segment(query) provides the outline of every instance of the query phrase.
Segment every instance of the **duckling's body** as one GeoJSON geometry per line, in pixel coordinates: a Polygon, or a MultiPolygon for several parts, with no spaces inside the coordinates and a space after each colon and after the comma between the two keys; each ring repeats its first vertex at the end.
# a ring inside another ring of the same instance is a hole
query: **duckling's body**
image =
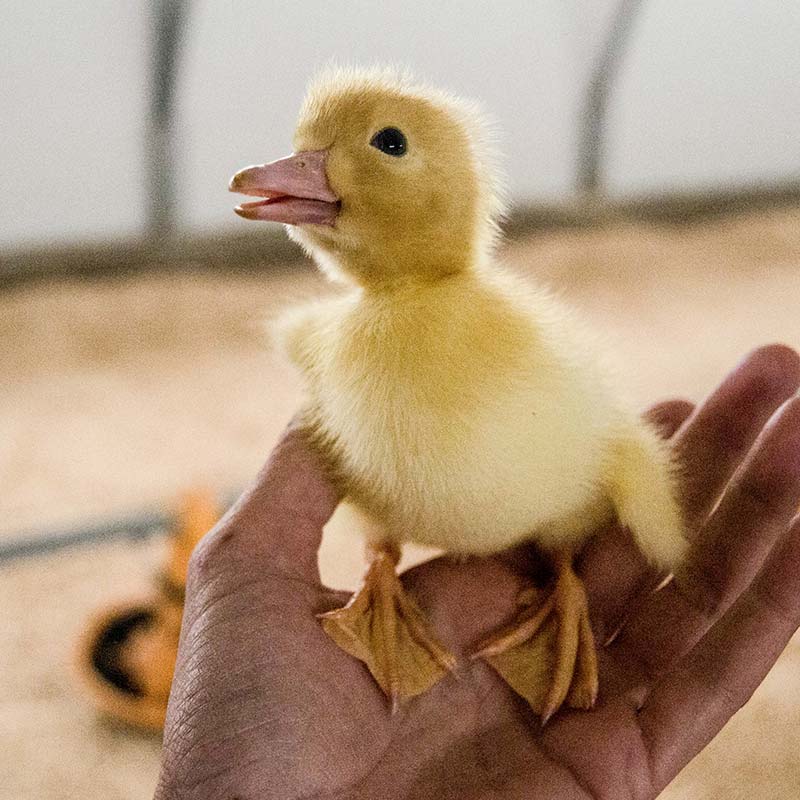
{"type": "MultiPolygon", "coordinates": [[[[310,415],[345,484],[351,500],[384,526],[386,537],[396,542],[412,541],[462,554],[486,554],[532,539],[547,549],[570,545],[576,548],[612,513],[636,504],[622,486],[631,451],[649,458],[657,485],[648,489],[648,502],[657,486],[669,487],[668,452],[613,391],[613,373],[599,356],[597,346],[567,310],[550,297],[495,269],[460,273],[427,284],[374,292],[360,290],[298,310],[283,322],[285,347],[308,381],[310,415]]],[[[654,541],[643,543],[650,557],[664,565],[673,562],[682,543],[653,530],[654,541]]]]}
{"type": "Polygon", "coordinates": [[[514,623],[478,651],[546,718],[566,700],[576,707],[591,707],[597,694],[596,659],[584,588],[572,569],[573,555],[601,522],[615,513],[628,525],[644,554],[662,568],[674,565],[685,547],[668,451],[625,404],[591,336],[552,297],[509,277],[491,255],[501,204],[479,116],[465,103],[388,72],[336,72],[323,76],[308,92],[295,136],[295,156],[236,173],[231,190],[264,198],[236,208],[246,218],[285,222],[322,269],[350,285],[349,293],[290,312],[280,325],[284,348],[305,377],[309,394],[307,418],[349,498],[379,524],[364,585],[345,608],[324,614],[324,629],[348,652],[364,661],[393,702],[423,692],[455,665],[395,575],[400,542],[414,541],[461,554],[486,554],[532,540],[550,554],[557,574],[551,596],[540,608],[525,609],[514,623]],[[553,680],[546,690],[506,657],[548,630],[552,635],[553,680]]]}

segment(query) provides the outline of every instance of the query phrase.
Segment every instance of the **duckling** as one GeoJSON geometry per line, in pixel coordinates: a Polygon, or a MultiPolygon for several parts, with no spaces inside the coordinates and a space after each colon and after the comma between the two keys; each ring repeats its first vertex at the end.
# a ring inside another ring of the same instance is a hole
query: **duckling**
{"type": "Polygon", "coordinates": [[[344,608],[321,615],[324,629],[344,650],[364,661],[393,704],[425,691],[454,667],[455,659],[437,638],[419,607],[404,591],[395,571],[403,542],[416,542],[462,556],[491,554],[530,540],[551,557],[555,577],[546,601],[522,607],[517,619],[478,646],[475,656],[486,658],[546,720],[567,700],[572,707],[592,708],[598,693],[597,665],[584,588],[573,567],[574,557],[599,525],[616,515],[630,530],[639,548],[658,568],[673,569],[686,549],[670,451],[626,403],[591,334],[547,292],[509,275],[493,256],[503,204],[486,127],[476,106],[390,70],[331,70],[312,82],[302,106],[291,157],[240,171],[231,179],[231,191],[262,198],[235,208],[244,219],[282,221],[324,272],[350,287],[344,294],[290,311],[277,325],[282,346],[304,377],[308,393],[305,418],[349,500],[369,519],[369,566],[363,584],[344,608]],[[532,652],[529,643],[552,631],[552,670],[544,688],[504,656],[532,652]]]}

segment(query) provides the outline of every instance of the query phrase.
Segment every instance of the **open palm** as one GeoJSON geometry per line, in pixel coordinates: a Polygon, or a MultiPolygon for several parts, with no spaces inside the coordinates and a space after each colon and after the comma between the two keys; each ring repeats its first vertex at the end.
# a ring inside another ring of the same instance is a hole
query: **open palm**
{"type": "Polygon", "coordinates": [[[546,727],[485,663],[467,658],[471,647],[514,614],[518,595],[543,568],[533,548],[463,562],[442,557],[406,572],[404,583],[431,620],[442,642],[460,657],[457,671],[394,714],[364,666],[341,651],[322,631],[315,614],[341,606],[345,597],[321,586],[316,563],[321,530],[340,499],[299,430],[288,431],[253,487],[199,546],[192,560],[179,656],[165,732],[164,763],[156,798],[375,798],[637,798],[653,798],[752,694],[800,622],[800,521],[794,516],[800,502],[800,399],[790,399],[800,384],[800,359],[785,347],[756,350],[699,409],[678,401],[655,406],[648,415],[674,442],[684,470],[685,510],[695,536],[689,560],[676,579],[660,587],[622,529],[601,530],[582,554],[581,570],[588,589],[597,640],[610,642],[600,649],[601,694],[593,712],[559,712],[546,727]]]}

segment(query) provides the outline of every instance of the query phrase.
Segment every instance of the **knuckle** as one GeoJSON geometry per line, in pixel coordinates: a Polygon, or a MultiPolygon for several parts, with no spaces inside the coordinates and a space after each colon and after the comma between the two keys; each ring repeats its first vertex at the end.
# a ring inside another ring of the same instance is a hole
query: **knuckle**
{"type": "Polygon", "coordinates": [[[752,474],[744,477],[738,487],[738,498],[751,514],[766,515],[777,505],[785,493],[785,484],[780,475],[768,474],[752,474]]]}
{"type": "Polygon", "coordinates": [[[711,622],[719,618],[726,606],[726,593],[724,584],[713,570],[701,570],[695,565],[690,563],[685,565],[681,572],[679,584],[680,592],[690,609],[703,620],[711,622]]]}
{"type": "Polygon", "coordinates": [[[188,578],[202,578],[219,569],[222,563],[227,560],[230,549],[229,544],[234,532],[229,528],[217,525],[202,538],[191,553],[188,566],[188,578]]]}

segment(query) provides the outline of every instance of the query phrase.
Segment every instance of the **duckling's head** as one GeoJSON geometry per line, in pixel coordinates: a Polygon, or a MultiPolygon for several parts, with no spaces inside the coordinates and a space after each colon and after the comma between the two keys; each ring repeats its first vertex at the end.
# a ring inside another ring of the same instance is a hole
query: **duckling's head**
{"type": "Polygon", "coordinates": [[[241,171],[231,180],[231,190],[268,199],[238,206],[237,213],[247,218],[285,222],[291,226],[290,233],[328,272],[372,288],[435,280],[479,265],[492,246],[502,208],[484,121],[474,106],[442,92],[417,85],[407,75],[383,70],[329,70],[312,83],[305,98],[294,138],[294,156],[241,171]]]}

